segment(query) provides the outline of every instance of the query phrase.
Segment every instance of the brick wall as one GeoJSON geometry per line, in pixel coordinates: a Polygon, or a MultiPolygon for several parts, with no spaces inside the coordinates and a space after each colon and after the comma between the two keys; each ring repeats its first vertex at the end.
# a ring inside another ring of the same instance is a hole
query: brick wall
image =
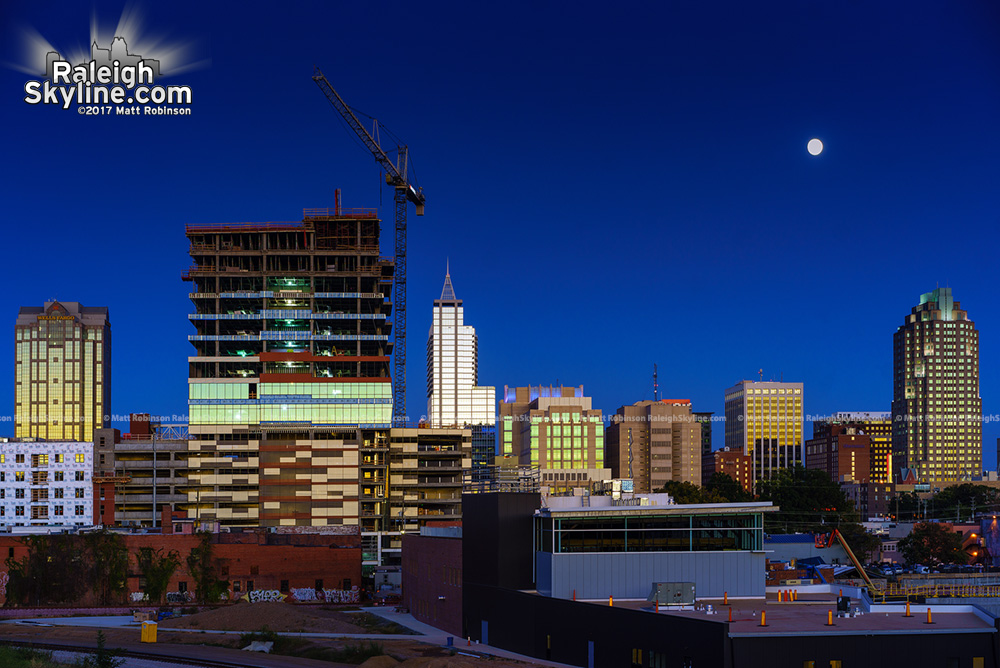
{"type": "MultiPolygon", "coordinates": [[[[213,556],[221,561],[223,579],[229,579],[233,597],[245,594],[248,588],[280,590],[285,583],[288,589],[322,587],[326,589],[345,589],[361,585],[361,559],[360,536],[278,534],[257,531],[244,533],[225,533],[212,535],[213,556]]],[[[186,558],[202,539],[197,535],[169,535],[145,534],[124,536],[130,561],[127,594],[140,591],[140,573],[136,565],[136,555],[142,547],[178,552],[181,562],[168,587],[168,592],[195,591],[194,580],[187,571],[186,558]]],[[[0,537],[0,573],[7,573],[3,562],[12,548],[14,557],[19,560],[28,554],[28,548],[16,537],[0,537]]],[[[1,603],[6,596],[0,596],[1,603]]]]}
{"type": "Polygon", "coordinates": [[[405,534],[402,542],[403,603],[418,620],[459,636],[462,634],[462,539],[405,534]]]}

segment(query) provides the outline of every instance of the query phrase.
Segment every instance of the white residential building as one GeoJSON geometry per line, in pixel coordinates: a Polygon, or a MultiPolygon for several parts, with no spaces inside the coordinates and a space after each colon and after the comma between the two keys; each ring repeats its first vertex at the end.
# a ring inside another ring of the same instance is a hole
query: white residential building
{"type": "Polygon", "coordinates": [[[94,524],[93,457],[93,442],[7,442],[0,444],[0,528],[24,526],[90,526],[94,524]]]}

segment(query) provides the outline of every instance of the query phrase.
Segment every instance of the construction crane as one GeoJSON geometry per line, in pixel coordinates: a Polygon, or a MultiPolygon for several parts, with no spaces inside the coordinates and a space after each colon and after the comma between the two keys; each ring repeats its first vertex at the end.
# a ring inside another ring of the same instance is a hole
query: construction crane
{"type": "Polygon", "coordinates": [[[838,529],[834,529],[828,534],[817,534],[815,537],[815,548],[827,548],[832,546],[835,539],[839,541],[858,572],[868,587],[872,595],[875,595],[878,591],[870,579],[866,571],[849,546],[846,540],[838,529]]]}
{"type": "Polygon", "coordinates": [[[393,350],[393,426],[406,426],[406,262],[407,202],[413,202],[417,216],[424,215],[425,197],[422,190],[414,187],[408,179],[408,146],[396,144],[396,161],[391,160],[378,141],[361,123],[357,117],[332,86],[319,68],[315,66],[313,79],[336,110],[359,138],[385,172],[386,183],[394,188],[395,218],[395,258],[393,300],[395,315],[393,319],[395,343],[393,350]]]}

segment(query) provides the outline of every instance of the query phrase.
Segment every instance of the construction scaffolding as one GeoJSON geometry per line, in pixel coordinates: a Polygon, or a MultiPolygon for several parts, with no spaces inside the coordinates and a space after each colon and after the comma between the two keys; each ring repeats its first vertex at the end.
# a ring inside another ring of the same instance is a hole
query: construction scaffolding
{"type": "Polygon", "coordinates": [[[502,492],[539,492],[541,478],[539,466],[491,465],[463,472],[463,494],[502,492]]]}

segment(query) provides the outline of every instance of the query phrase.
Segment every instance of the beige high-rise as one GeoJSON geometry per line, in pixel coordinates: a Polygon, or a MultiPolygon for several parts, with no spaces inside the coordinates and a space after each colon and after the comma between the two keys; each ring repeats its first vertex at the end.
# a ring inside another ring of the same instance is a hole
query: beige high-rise
{"type": "Polygon", "coordinates": [[[542,485],[558,492],[578,487],[589,488],[592,482],[611,479],[611,470],[605,467],[604,430],[602,411],[592,408],[592,398],[583,396],[583,387],[530,386],[514,388],[505,387],[504,398],[500,405],[501,435],[501,454],[510,456],[524,466],[539,466],[542,485]]]}
{"type": "Polygon", "coordinates": [[[692,412],[690,400],[671,400],[647,401],[620,407],[612,418],[607,433],[606,459],[614,478],[629,478],[633,480],[635,491],[643,493],[657,491],[668,481],[687,482],[701,486],[701,455],[702,427],[692,412]]]}

